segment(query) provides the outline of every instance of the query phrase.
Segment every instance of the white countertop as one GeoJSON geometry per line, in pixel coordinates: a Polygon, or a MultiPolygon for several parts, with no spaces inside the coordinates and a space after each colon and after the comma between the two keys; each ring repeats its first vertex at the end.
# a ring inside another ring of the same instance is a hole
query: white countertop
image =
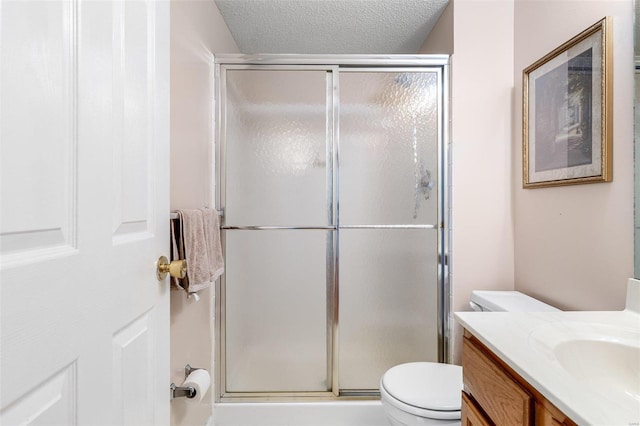
{"type": "MultiPolygon", "coordinates": [[[[631,369],[640,390],[640,359],[631,359],[631,365],[620,366],[604,363],[595,370],[600,376],[585,377],[570,373],[558,360],[550,348],[572,333],[573,339],[593,339],[597,335],[596,339],[615,342],[618,336],[640,346],[640,314],[631,310],[615,312],[545,312],[535,313],[513,312],[459,312],[454,315],[460,323],[566,415],[579,425],[640,425],[640,392],[629,392],[615,386],[615,371],[622,372],[624,380],[629,380],[627,372],[631,369]],[[603,337],[609,330],[614,338],[603,337]]],[[[598,355],[590,351],[592,359],[598,355]]]]}

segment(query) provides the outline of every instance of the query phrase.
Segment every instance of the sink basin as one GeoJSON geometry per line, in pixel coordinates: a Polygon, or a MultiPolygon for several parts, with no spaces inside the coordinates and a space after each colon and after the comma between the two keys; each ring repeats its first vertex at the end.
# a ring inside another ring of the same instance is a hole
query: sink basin
{"type": "Polygon", "coordinates": [[[640,347],[633,346],[616,341],[602,340],[570,340],[559,343],[554,347],[553,352],[559,364],[568,372],[578,379],[595,386],[614,389],[640,401],[640,347]]]}
{"type": "Polygon", "coordinates": [[[581,322],[561,322],[538,327],[529,334],[529,345],[555,365],[584,385],[618,398],[630,398],[640,403],[640,329],[617,327],[608,324],[581,322]]]}

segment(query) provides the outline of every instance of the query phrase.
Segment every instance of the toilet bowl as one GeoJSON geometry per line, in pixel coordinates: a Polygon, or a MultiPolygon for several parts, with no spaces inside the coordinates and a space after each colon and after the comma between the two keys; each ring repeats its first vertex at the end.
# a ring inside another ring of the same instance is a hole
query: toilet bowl
{"type": "MultiPolygon", "coordinates": [[[[394,426],[411,426],[426,425],[441,426],[448,425],[452,426],[461,424],[461,391],[463,387],[462,368],[455,365],[427,362],[413,362],[394,366],[382,376],[380,383],[381,402],[389,423],[394,426]]],[[[473,291],[470,304],[475,311],[518,311],[527,312],[558,311],[558,309],[516,291],[473,291]]]]}
{"type": "Polygon", "coordinates": [[[383,409],[391,425],[398,426],[429,425],[459,425],[461,414],[462,367],[454,365],[426,362],[414,362],[394,366],[385,373],[380,382],[380,390],[383,409]]]}

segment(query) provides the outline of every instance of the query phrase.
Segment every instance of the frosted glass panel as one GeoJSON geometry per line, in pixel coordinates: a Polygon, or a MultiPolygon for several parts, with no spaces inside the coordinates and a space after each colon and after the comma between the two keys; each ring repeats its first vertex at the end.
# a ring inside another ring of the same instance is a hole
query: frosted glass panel
{"type": "Polygon", "coordinates": [[[340,236],[340,312],[339,346],[340,390],[378,389],[380,379],[386,370],[400,363],[416,361],[438,361],[437,344],[437,230],[425,230],[358,229],[354,230],[342,230],[340,236]]]}
{"type": "Polygon", "coordinates": [[[340,156],[340,193],[341,223],[346,224],[437,224],[438,136],[438,75],[434,72],[372,73],[350,72],[340,74],[340,156]]]}
{"type": "Polygon", "coordinates": [[[225,220],[227,225],[327,225],[327,169],[326,165],[327,127],[327,79],[331,76],[325,71],[277,71],[255,70],[228,70],[226,74],[226,185],[225,220]]]}
{"type": "Polygon", "coordinates": [[[326,260],[327,231],[308,231],[278,230],[274,231],[226,231],[226,361],[227,392],[327,391],[326,260]]]}
{"type": "Polygon", "coordinates": [[[415,227],[383,228],[374,225],[438,225],[441,92],[440,67],[406,72],[340,68],[335,99],[333,95],[333,73],[327,70],[258,68],[246,69],[223,65],[220,168],[220,192],[226,228],[237,226],[325,227],[330,224],[328,210],[334,199],[338,207],[340,231],[313,229],[225,230],[226,267],[221,315],[225,397],[244,397],[238,393],[320,392],[335,391],[329,384],[339,387],[340,391],[377,390],[381,375],[393,365],[413,361],[438,361],[438,284],[437,243],[440,230],[415,227]],[[327,305],[333,301],[333,262],[340,262],[338,305],[327,305]],[[333,101],[339,103],[339,131],[333,135],[333,101]],[[331,334],[334,309],[339,309],[338,334],[331,334]],[[340,164],[331,163],[333,143],[339,150],[340,164]],[[329,242],[339,235],[339,251],[328,250],[329,242]],[[328,378],[328,367],[339,374],[328,378]],[[334,187],[333,171],[339,179],[334,187]]]}

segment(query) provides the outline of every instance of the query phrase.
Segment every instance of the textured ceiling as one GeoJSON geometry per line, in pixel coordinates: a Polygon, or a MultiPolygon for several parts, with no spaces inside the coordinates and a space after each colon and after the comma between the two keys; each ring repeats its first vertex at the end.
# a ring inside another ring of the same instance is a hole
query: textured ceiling
{"type": "Polygon", "coordinates": [[[293,54],[416,54],[450,0],[214,0],[217,5],[241,52],[246,54],[269,53],[293,54]]]}

